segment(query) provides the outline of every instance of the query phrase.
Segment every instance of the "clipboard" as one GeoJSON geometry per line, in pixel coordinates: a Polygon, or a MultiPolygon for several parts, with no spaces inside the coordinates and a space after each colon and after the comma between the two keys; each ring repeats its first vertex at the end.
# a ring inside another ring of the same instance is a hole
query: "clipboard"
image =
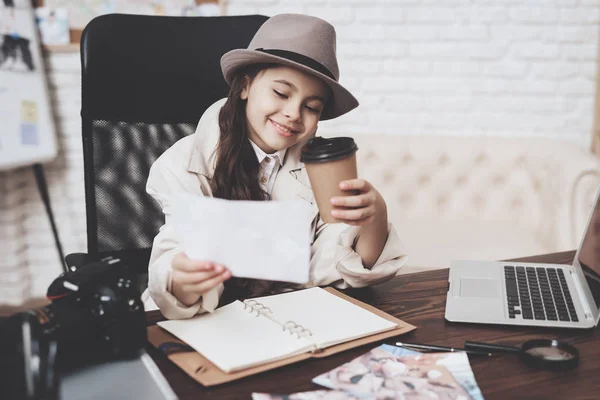
{"type": "MultiPolygon", "coordinates": [[[[222,384],[311,358],[318,358],[327,357],[334,354],[370,343],[407,333],[417,328],[370,305],[355,299],[340,292],[333,288],[329,287],[324,290],[371,312],[397,325],[397,327],[393,329],[328,347],[318,352],[307,352],[280,360],[259,365],[242,370],[229,373],[225,373],[202,355],[194,350],[174,352],[166,355],[169,359],[187,374],[199,383],[207,387],[222,384]]],[[[165,343],[178,343],[185,347],[185,343],[157,325],[147,328],[148,340],[154,347],[158,348],[165,343]]]]}

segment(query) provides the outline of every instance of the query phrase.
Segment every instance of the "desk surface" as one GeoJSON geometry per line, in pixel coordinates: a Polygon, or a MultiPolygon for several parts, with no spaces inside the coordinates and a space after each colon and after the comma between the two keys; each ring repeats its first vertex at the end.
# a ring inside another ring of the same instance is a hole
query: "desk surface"
{"type": "MultiPolygon", "coordinates": [[[[518,358],[513,355],[496,355],[490,358],[469,357],[477,381],[486,399],[515,399],[519,398],[560,399],[597,399],[600,392],[600,336],[598,329],[588,330],[497,326],[446,322],[444,316],[448,269],[442,269],[397,277],[386,283],[373,287],[344,291],[350,295],[417,326],[416,330],[405,335],[382,342],[392,344],[399,338],[404,341],[461,347],[466,340],[497,342],[517,345],[526,340],[534,338],[557,338],[575,344],[581,352],[580,365],[576,370],[565,372],[556,372],[532,370],[521,364],[518,358]]],[[[324,359],[312,359],[216,387],[204,388],[186,375],[155,349],[148,350],[180,399],[251,399],[251,392],[288,393],[324,389],[312,383],[311,379],[344,363],[366,352],[376,346],[372,344],[344,352],[324,359]]],[[[519,259],[523,261],[570,264],[574,255],[574,251],[519,259]]],[[[150,325],[161,319],[157,311],[147,313],[150,325]]]]}

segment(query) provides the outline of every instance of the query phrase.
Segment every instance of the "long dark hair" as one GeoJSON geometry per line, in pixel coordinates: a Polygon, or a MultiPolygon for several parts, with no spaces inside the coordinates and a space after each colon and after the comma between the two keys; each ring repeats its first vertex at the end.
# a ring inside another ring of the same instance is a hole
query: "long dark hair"
{"type": "MultiPolygon", "coordinates": [[[[214,197],[232,200],[268,200],[268,194],[260,188],[259,177],[259,164],[254,150],[248,138],[248,133],[246,115],[246,100],[241,99],[242,90],[251,83],[260,71],[271,66],[266,64],[259,64],[249,66],[238,72],[232,82],[227,99],[219,114],[219,121],[220,135],[216,151],[216,167],[210,185],[214,197]]],[[[220,305],[226,304],[238,298],[244,298],[252,295],[258,282],[252,279],[234,277],[225,282],[225,290],[220,300],[220,305]]]]}
{"type": "Polygon", "coordinates": [[[260,187],[259,178],[259,164],[254,150],[248,138],[248,133],[246,117],[246,100],[242,100],[240,96],[244,88],[251,83],[260,71],[271,66],[267,64],[257,64],[249,66],[237,73],[232,82],[227,100],[219,114],[220,136],[216,151],[216,165],[213,177],[211,181],[211,188],[214,197],[232,200],[266,200],[269,195],[260,187]]]}

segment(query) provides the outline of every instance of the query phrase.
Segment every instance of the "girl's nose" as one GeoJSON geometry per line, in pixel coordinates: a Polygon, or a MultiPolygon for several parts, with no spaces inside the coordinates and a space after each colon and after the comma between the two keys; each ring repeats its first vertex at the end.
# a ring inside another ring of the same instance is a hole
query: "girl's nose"
{"type": "Polygon", "coordinates": [[[284,115],[289,119],[293,121],[299,120],[300,116],[300,110],[299,106],[291,104],[287,104],[284,110],[284,115]]]}

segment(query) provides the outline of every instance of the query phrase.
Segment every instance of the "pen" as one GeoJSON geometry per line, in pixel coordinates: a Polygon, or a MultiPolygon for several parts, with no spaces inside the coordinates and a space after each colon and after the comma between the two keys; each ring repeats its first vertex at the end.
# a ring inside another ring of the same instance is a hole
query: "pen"
{"type": "Polygon", "coordinates": [[[482,355],[491,356],[492,354],[487,352],[476,350],[471,350],[460,348],[456,348],[441,346],[432,345],[416,344],[397,342],[396,346],[412,349],[417,349],[437,351],[448,352],[464,352],[468,354],[478,355],[482,355]]]}

